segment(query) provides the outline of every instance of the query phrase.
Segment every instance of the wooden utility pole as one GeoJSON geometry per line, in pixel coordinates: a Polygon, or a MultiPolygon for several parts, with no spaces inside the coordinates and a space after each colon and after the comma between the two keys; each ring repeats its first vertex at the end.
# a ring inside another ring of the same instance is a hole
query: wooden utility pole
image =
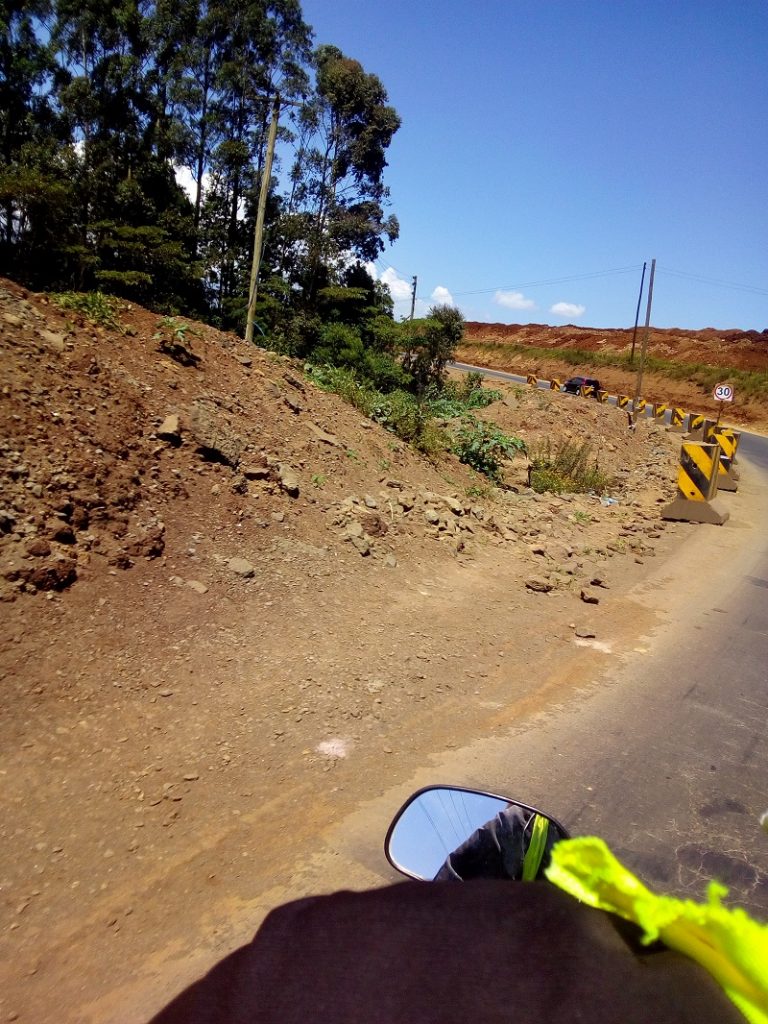
{"type": "Polygon", "coordinates": [[[643,376],[649,335],[650,321],[652,302],[656,260],[653,258],[651,264],[645,324],[641,350],[640,361],[633,404],[633,423],[636,423],[637,417],[636,407],[641,396],[643,376]]]}
{"type": "Polygon", "coordinates": [[[410,319],[412,322],[414,318],[415,308],[416,295],[417,283],[417,277],[415,274],[412,279],[412,289],[410,319]]]}
{"type": "Polygon", "coordinates": [[[637,331],[638,326],[640,309],[643,291],[645,272],[648,263],[644,262],[642,272],[640,289],[638,299],[631,347],[630,362],[633,366],[637,331]]]}
{"type": "Polygon", "coordinates": [[[254,235],[254,240],[247,312],[245,340],[249,343],[253,342],[254,319],[259,274],[263,242],[263,234],[266,204],[269,190],[279,117],[280,107],[280,97],[278,92],[274,94],[271,121],[269,127],[265,160],[261,184],[254,235]]]}

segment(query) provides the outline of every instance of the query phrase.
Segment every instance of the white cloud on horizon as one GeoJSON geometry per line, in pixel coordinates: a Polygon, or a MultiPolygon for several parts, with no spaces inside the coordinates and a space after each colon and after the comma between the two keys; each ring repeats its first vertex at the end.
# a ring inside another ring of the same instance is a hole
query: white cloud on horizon
{"type": "Polygon", "coordinates": [[[441,285],[437,285],[431,294],[431,300],[436,304],[454,306],[454,301],[453,297],[448,289],[441,285]]]}
{"type": "Polygon", "coordinates": [[[584,305],[560,301],[554,304],[550,308],[550,312],[560,318],[565,319],[575,319],[580,317],[585,313],[586,309],[584,305]]]}
{"type": "Polygon", "coordinates": [[[526,298],[522,292],[514,291],[504,291],[500,290],[495,293],[494,300],[497,304],[509,309],[518,310],[524,310],[536,308],[534,300],[526,298]]]}

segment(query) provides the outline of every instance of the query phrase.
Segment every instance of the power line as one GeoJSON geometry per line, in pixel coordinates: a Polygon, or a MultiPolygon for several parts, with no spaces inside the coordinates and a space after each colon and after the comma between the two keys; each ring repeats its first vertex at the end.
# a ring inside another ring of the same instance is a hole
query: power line
{"type": "Polygon", "coordinates": [[[760,295],[768,295],[768,289],[758,287],[751,285],[709,278],[704,276],[676,270],[660,267],[659,270],[668,275],[684,279],[692,280],[701,283],[714,285],[720,287],[731,288],[748,292],[760,295]]]}
{"type": "Polygon", "coordinates": [[[636,272],[641,269],[641,264],[632,266],[585,274],[575,275],[552,279],[526,282],[513,285],[509,285],[459,292],[452,292],[453,295],[475,295],[488,294],[498,291],[509,291],[564,283],[636,272]]]}

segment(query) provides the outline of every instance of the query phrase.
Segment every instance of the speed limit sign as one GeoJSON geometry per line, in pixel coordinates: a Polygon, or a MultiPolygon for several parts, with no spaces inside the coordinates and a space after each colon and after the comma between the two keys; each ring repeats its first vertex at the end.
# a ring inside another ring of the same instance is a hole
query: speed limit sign
{"type": "Polygon", "coordinates": [[[734,390],[731,385],[724,383],[720,383],[714,388],[713,395],[715,400],[723,402],[732,402],[734,398],[734,390]]]}

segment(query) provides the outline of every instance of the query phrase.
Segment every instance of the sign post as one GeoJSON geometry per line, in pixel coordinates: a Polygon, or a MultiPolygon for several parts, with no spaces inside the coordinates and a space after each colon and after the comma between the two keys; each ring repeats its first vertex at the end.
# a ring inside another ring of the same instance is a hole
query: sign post
{"type": "Polygon", "coordinates": [[[719,407],[717,420],[715,426],[716,431],[719,427],[723,409],[726,402],[733,402],[734,398],[734,389],[732,385],[725,383],[718,383],[713,390],[713,397],[720,403],[719,407]]]}

